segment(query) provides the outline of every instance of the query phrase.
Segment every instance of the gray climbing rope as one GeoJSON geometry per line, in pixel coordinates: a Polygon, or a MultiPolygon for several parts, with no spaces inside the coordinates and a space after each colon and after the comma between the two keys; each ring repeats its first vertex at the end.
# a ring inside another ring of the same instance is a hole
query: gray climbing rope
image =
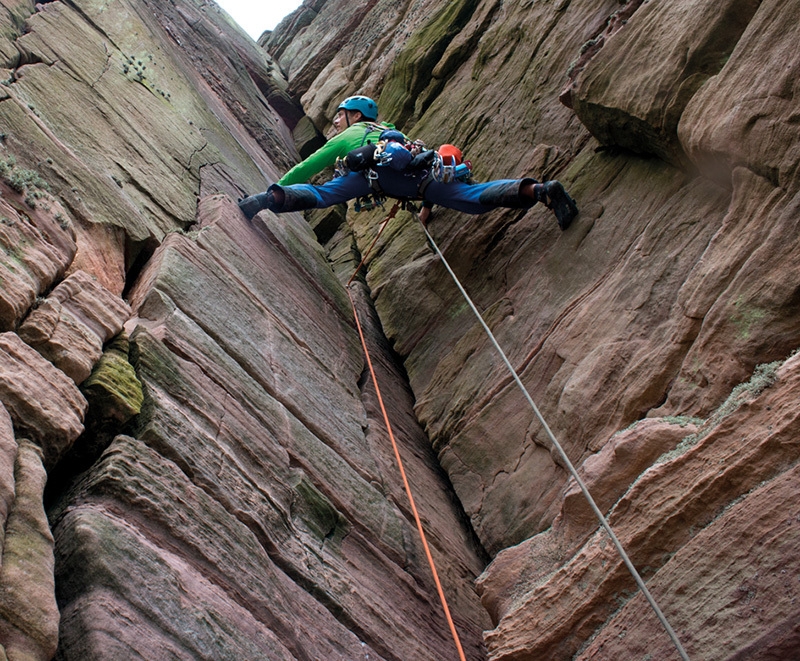
{"type": "Polygon", "coordinates": [[[540,422],[548,437],[577,483],[593,511],[615,546],[624,563],[671,639],[683,661],[690,661],[675,632],[647,588],[645,584],[607,520],[600,510],[577,471],[553,433],[512,365],[493,334],[430,234],[424,224],[419,221],[428,240],[464,298],[477,318],[540,422]]]}

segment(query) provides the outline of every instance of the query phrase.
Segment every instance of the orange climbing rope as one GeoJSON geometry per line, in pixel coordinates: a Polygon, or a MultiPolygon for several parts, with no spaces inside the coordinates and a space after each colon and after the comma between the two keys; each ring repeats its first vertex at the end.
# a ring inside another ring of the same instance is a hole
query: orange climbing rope
{"type": "Polygon", "coordinates": [[[400,206],[400,201],[396,201],[387,216],[381,224],[375,237],[348,281],[346,287],[349,287],[368,257],[390,220],[394,218],[400,206]]]}
{"type": "Polygon", "coordinates": [[[362,346],[380,407],[406,492],[426,557],[429,564],[440,601],[459,656],[460,661],[466,661],[462,645],[447,603],[443,588],[439,579],[438,574],[412,493],[399,450],[383,400],[363,330],[359,320],[356,304],[350,289],[350,285],[390,220],[396,215],[399,206],[397,202],[383,222],[375,238],[348,282],[346,289],[352,305],[355,320],[362,346]]]}

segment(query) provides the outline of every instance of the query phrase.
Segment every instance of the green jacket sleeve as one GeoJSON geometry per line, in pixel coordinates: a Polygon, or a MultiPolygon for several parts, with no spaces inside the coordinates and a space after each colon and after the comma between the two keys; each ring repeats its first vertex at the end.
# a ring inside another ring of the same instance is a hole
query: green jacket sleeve
{"type": "MultiPolygon", "coordinates": [[[[326,168],[335,164],[337,158],[344,158],[350,151],[363,145],[368,139],[376,143],[380,130],[367,131],[371,125],[359,122],[349,127],[344,131],[333,137],[324,145],[304,160],[289,170],[276,184],[281,185],[290,185],[305,182],[326,168]]],[[[393,128],[392,124],[383,124],[382,128],[393,128]]]]}

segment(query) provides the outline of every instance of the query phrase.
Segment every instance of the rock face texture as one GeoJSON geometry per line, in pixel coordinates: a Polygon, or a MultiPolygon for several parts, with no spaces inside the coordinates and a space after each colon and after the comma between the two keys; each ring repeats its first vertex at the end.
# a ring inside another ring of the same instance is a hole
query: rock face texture
{"type": "MultiPolygon", "coordinates": [[[[778,495],[797,455],[780,441],[778,406],[763,399],[791,393],[789,361],[763,393],[733,413],[723,407],[739,384],[749,384],[758,366],[787,360],[797,348],[798,318],[793,237],[798,217],[797,138],[789,113],[797,113],[797,55],[786,51],[797,36],[797,6],[784,2],[575,3],[508,2],[364,4],[358,30],[335,21],[352,3],[325,2],[306,26],[287,21],[266,39],[310,116],[323,124],[338,98],[356,92],[374,95],[385,118],[432,145],[453,141],[464,150],[480,180],[526,174],[565,181],[583,210],[569,231],[560,233],[547,210],[501,211],[475,218],[438,209],[430,225],[432,234],[508,355],[667,613],[691,658],[776,658],[800,647],[796,629],[797,564],[774,539],[774,531],[793,524],[791,503],[778,495]],[[762,561],[786,591],[741,641],[721,632],[737,618],[761,618],[773,605],[751,604],[762,561]],[[741,482],[721,467],[760,448],[771,458],[745,460],[756,480],[741,482]],[[328,61],[294,44],[321,44],[343,39],[328,61]],[[776,496],[774,517],[754,513],[767,492],[776,496]],[[729,434],[730,454],[714,457],[710,446],[729,434]],[[762,540],[733,551],[739,536],[762,540]],[[695,443],[689,452],[666,454],[695,443]]],[[[367,278],[385,331],[404,360],[419,417],[481,542],[493,559],[478,584],[496,628],[485,636],[489,659],[679,658],[635,586],[543,431],[414,222],[409,219],[370,256],[367,278]]],[[[349,220],[362,251],[374,235],[357,215],[349,220]]]]}
{"type": "Polygon", "coordinates": [[[800,524],[797,516],[800,371],[800,259],[794,246],[800,220],[798,104],[800,9],[785,0],[566,2],[311,0],[255,44],[212,1],[3,0],[0,15],[0,657],[13,661],[149,659],[454,659],[459,643],[467,660],[681,658],[580,489],[411,213],[401,210],[370,249],[387,212],[334,209],[245,220],[235,199],[264,188],[321,142],[340,99],[355,92],[374,96],[385,119],[431,146],[450,141],[463,149],[479,180],[525,176],[564,181],[582,212],[564,233],[545,207],[472,216],[436,208],[427,228],[492,331],[692,659],[791,659],[800,647],[800,524]],[[381,410],[387,414],[456,634],[450,630],[381,410]],[[369,374],[354,311],[379,384],[380,399],[369,374]]]}

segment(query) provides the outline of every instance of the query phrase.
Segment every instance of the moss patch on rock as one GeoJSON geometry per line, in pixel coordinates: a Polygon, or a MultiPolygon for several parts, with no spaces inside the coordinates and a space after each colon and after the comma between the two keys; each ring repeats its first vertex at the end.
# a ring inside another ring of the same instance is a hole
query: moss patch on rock
{"type": "MultiPolygon", "coordinates": [[[[436,82],[432,76],[432,71],[442,57],[451,41],[469,21],[478,4],[475,0],[458,0],[444,4],[439,12],[421,29],[410,38],[406,46],[393,65],[379,100],[379,105],[385,117],[392,117],[398,126],[403,126],[416,111],[417,100],[429,86],[435,86],[436,82]]],[[[423,94],[428,97],[433,95],[423,94]]]]}
{"type": "Polygon", "coordinates": [[[128,358],[129,340],[123,333],[110,343],[91,375],[83,385],[82,389],[95,415],[107,419],[113,419],[122,425],[140,412],[143,400],[142,386],[128,358]]]}

